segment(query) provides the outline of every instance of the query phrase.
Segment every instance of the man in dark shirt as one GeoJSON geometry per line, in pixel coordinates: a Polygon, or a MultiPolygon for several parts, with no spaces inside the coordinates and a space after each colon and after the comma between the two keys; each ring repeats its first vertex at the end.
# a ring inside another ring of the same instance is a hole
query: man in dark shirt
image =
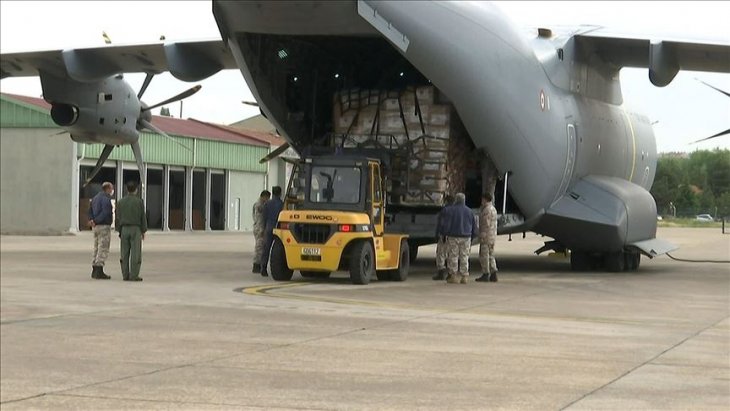
{"type": "Polygon", "coordinates": [[[465,204],[465,196],[462,192],[455,195],[455,203],[444,210],[439,221],[439,232],[444,234],[446,238],[448,253],[448,261],[447,266],[450,274],[447,283],[459,283],[466,284],[469,274],[469,258],[471,243],[471,239],[477,237],[478,233],[478,223],[473,213],[465,204]]]}
{"type": "Polygon", "coordinates": [[[268,272],[267,269],[270,252],[273,242],[273,229],[275,228],[278,221],[279,214],[283,208],[283,202],[281,199],[282,189],[278,186],[274,186],[272,189],[272,198],[265,203],[263,212],[265,225],[264,233],[265,237],[264,247],[260,263],[261,263],[261,276],[268,276],[268,272]]]}
{"type": "Polygon", "coordinates": [[[452,205],[454,200],[451,195],[446,195],[444,198],[444,207],[437,217],[437,224],[436,241],[437,239],[436,258],[437,274],[432,277],[433,280],[444,280],[447,275],[447,270],[446,266],[447,254],[446,239],[444,234],[439,231],[442,214],[447,207],[452,205]]]}
{"type": "Polygon", "coordinates": [[[94,239],[94,249],[92,261],[92,268],[91,279],[110,279],[111,277],[105,273],[103,269],[109,252],[111,237],[111,226],[113,222],[113,215],[111,199],[114,192],[114,187],[112,183],[105,181],[102,185],[102,190],[91,201],[90,207],[88,212],[89,224],[93,231],[94,239]]]}
{"type": "Polygon", "coordinates": [[[144,240],[147,229],[147,220],[143,201],[137,194],[137,184],[134,182],[128,182],[126,186],[128,193],[126,197],[119,201],[116,207],[116,230],[120,233],[121,245],[121,268],[124,281],[143,281],[139,275],[142,259],[142,240],[144,240]]]}

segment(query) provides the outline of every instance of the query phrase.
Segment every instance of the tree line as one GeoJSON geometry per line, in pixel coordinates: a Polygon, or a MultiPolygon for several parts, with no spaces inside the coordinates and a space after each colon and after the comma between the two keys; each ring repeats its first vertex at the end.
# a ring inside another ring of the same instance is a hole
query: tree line
{"type": "Polygon", "coordinates": [[[710,214],[714,217],[730,216],[730,150],[723,149],[700,150],[687,154],[680,154],[672,153],[660,155],[658,159],[655,179],[652,187],[651,193],[656,201],[658,213],[665,216],[688,217],[693,217],[698,214],[710,214]]]}

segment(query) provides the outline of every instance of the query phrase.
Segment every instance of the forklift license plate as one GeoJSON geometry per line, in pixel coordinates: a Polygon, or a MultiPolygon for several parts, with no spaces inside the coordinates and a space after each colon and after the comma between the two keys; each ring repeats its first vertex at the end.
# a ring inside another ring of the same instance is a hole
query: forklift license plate
{"type": "Polygon", "coordinates": [[[321,249],[319,248],[302,248],[302,255],[309,256],[320,256],[321,254],[321,249]]]}

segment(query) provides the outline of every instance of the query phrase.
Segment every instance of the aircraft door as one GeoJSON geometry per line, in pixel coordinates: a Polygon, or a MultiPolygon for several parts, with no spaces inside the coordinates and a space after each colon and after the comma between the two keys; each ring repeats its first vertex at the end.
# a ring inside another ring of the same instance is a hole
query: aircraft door
{"type": "Polygon", "coordinates": [[[371,163],[369,167],[370,173],[372,206],[371,213],[371,222],[372,220],[374,234],[377,236],[383,235],[384,229],[384,198],[382,190],[382,183],[380,173],[380,166],[376,163],[371,163]]]}

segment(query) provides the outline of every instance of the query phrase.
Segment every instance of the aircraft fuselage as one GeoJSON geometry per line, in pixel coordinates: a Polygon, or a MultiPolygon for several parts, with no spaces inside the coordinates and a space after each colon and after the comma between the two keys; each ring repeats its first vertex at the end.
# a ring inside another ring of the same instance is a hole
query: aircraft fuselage
{"type": "Polygon", "coordinates": [[[551,236],[568,248],[605,252],[619,251],[634,242],[656,236],[656,205],[648,191],[653,181],[656,162],[656,144],[647,118],[623,109],[618,75],[591,64],[567,39],[535,38],[532,42],[516,29],[496,7],[479,2],[340,2],[324,3],[268,2],[254,3],[214,2],[214,15],[247,82],[264,113],[296,149],[315,143],[327,130],[333,92],[350,87],[379,88],[432,84],[451,101],[480,156],[489,156],[501,175],[508,174],[508,191],[524,218],[519,224],[501,226],[500,233],[532,231],[551,236]]]}

